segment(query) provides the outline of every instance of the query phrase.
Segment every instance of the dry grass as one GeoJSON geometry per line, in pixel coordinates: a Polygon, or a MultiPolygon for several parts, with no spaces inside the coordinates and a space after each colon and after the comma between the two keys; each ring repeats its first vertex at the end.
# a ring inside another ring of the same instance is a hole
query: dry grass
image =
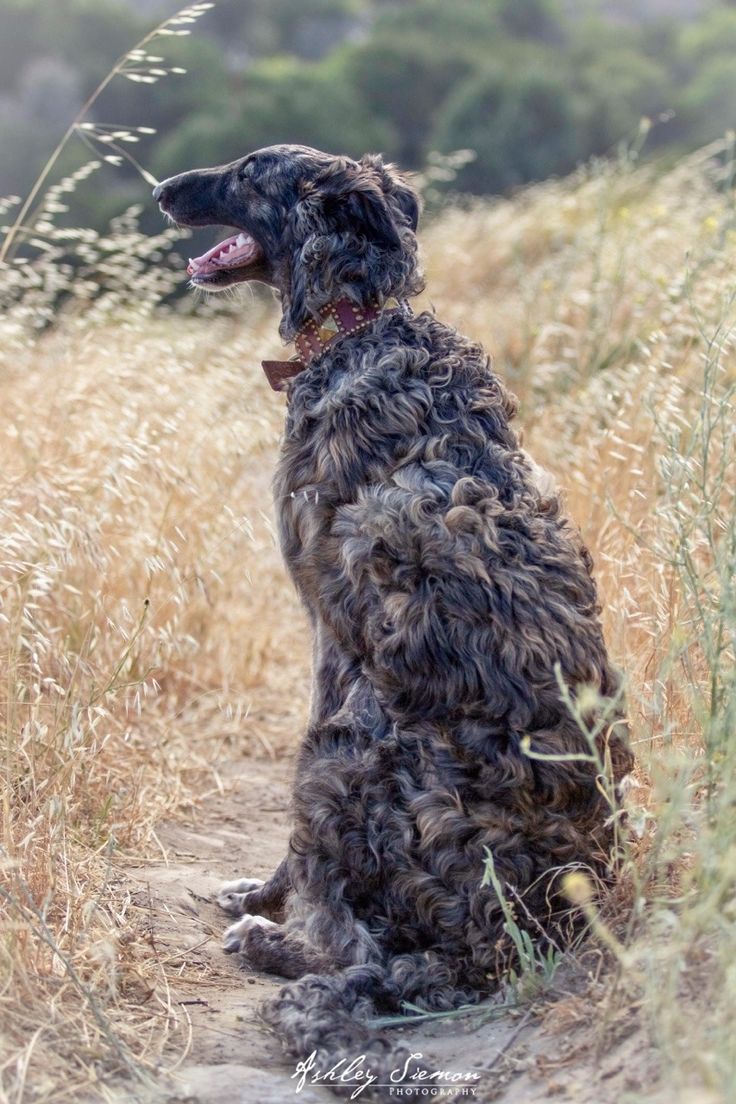
{"type": "Polygon", "coordinates": [[[165,973],[145,935],[126,916],[129,888],[116,873],[117,855],[156,851],[155,824],[161,817],[222,787],[216,764],[229,753],[274,753],[298,732],[299,704],[307,694],[306,634],[296,631],[302,620],[273,546],[269,475],[282,417],[281,404],[247,364],[274,349],[228,320],[126,322],[89,326],[82,317],[68,320],[34,347],[17,348],[3,368],[1,431],[3,442],[0,629],[3,664],[3,894],[6,922],[2,944],[3,1080],[11,1100],[21,1099],[23,1078],[28,1092],[76,1099],[86,1078],[139,1056],[153,1062],[180,1026],[168,1002],[165,973]],[[52,1051],[63,1060],[52,1075],[47,1057],[52,1051]]]}
{"type": "MultiPolygon", "coordinates": [[[[58,302],[59,260],[3,320],[0,629],[4,671],[2,771],[2,954],[0,1096],[8,1101],[77,1099],[116,1070],[161,1081],[186,1046],[186,1024],[168,995],[169,968],[128,913],[128,888],[117,867],[118,856],[156,854],[156,822],[223,786],[216,767],[223,755],[280,753],[295,744],[307,695],[308,661],[302,621],[273,544],[269,480],[282,420],[282,403],[260,379],[259,359],[276,351],[274,315],[256,299],[224,314],[188,317],[150,310],[163,286],[143,248],[136,263],[147,281],[141,304],[128,252],[117,284],[115,247],[107,250],[104,306],[72,297],[57,327],[31,341],[29,326],[58,302]]],[[[721,160],[712,149],[663,176],[627,165],[599,166],[575,179],[541,185],[508,202],[444,212],[423,234],[431,297],[438,314],[484,342],[521,399],[526,448],[556,476],[595,556],[611,650],[626,669],[640,771],[630,820],[640,838],[624,856],[617,966],[603,991],[606,1019],[636,1002],[673,1094],[701,1088],[725,1102],[736,1094],[731,1028],[736,1012],[736,765],[733,747],[736,530],[733,499],[732,334],[736,226],[721,160]]]]}

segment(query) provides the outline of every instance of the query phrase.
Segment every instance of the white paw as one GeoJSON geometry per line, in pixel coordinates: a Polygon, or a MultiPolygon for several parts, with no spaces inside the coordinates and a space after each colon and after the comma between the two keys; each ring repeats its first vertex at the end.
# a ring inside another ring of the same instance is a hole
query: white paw
{"type": "Polygon", "coordinates": [[[271,929],[278,928],[277,924],[262,916],[247,914],[225,930],[223,938],[223,946],[226,953],[235,953],[240,950],[242,941],[248,931],[256,927],[271,929]]]}
{"type": "Polygon", "coordinates": [[[221,908],[232,915],[242,915],[246,908],[243,895],[260,888],[265,884],[263,880],[252,878],[243,878],[223,883],[218,892],[216,900],[221,908]]]}

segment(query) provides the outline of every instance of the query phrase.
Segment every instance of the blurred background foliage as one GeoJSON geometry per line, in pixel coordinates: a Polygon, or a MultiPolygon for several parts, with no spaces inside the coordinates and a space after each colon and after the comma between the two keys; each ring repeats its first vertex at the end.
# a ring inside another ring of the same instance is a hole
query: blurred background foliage
{"type": "MultiPolygon", "coordinates": [[[[676,154],[705,143],[736,126],[736,4],[715,0],[418,0],[220,0],[188,37],[155,40],[172,64],[186,68],[189,75],[169,77],[154,88],[116,78],[90,116],[97,122],[154,127],[158,133],[135,150],[144,165],[160,178],[194,166],[228,161],[255,147],[280,141],[299,142],[353,155],[378,149],[408,169],[423,169],[432,153],[472,150],[452,181],[453,190],[478,194],[503,193],[518,185],[570,171],[579,161],[608,153],[637,135],[643,115],[651,120],[648,150],[676,154]]],[[[25,194],[64,129],[111,64],[159,20],[173,13],[177,0],[0,0],[0,195],[25,194]]],[[[83,197],[85,225],[99,227],[124,204],[143,197],[142,182],[129,167],[99,175],[83,197]]],[[[86,153],[72,142],[59,167],[69,172],[86,153]]]]}

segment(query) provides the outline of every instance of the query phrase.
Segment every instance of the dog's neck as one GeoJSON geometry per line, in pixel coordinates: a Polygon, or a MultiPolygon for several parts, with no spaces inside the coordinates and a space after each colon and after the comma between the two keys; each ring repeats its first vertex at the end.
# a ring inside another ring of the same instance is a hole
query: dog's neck
{"type": "Polygon", "coordinates": [[[283,390],[287,380],[297,375],[308,367],[314,359],[320,356],[331,346],[342,338],[356,333],[365,328],[387,311],[398,311],[410,315],[412,310],[407,301],[389,297],[381,306],[375,304],[359,305],[344,296],[320,308],[317,319],[310,319],[297,333],[294,340],[297,351],[295,356],[286,361],[263,361],[262,366],[272,389],[283,390]]]}

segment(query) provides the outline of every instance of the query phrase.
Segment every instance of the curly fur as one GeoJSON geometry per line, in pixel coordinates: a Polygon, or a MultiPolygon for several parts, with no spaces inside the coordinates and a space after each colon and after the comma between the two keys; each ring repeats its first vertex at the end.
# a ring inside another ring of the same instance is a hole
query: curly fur
{"type": "MultiPolygon", "coordinates": [[[[606,655],[589,555],[553,493],[543,492],[511,426],[517,403],[494,373],[482,348],[426,312],[414,317],[387,311],[366,330],[338,341],[294,380],[290,389],[283,447],[275,478],[275,501],[283,556],[312,623],[314,684],[309,727],[299,752],[289,853],[272,882],[244,897],[242,911],[285,917],[283,926],[253,926],[241,943],[245,962],[295,979],[270,1003],[267,1014],[295,1056],[316,1052],[323,1063],[363,1052],[376,1070],[397,1067],[399,1054],[363,1022],[375,1008],[398,1009],[404,999],[439,1010],[478,999],[495,987],[503,918],[493,888],[480,886],[486,847],[492,852],[499,876],[543,927],[562,907],[554,876],[563,865],[583,863],[605,874],[611,841],[607,806],[587,752],[586,740],[561,698],[556,669],[574,695],[584,685],[619,700],[619,680],[606,655]],[[530,759],[522,747],[527,738],[536,753],[573,758],[530,759]]],[[[193,222],[192,210],[248,230],[262,246],[269,272],[257,274],[278,288],[284,308],[281,333],[288,338],[326,303],[345,295],[362,304],[411,295],[422,286],[416,258],[417,199],[407,182],[375,156],[354,162],[298,147],[272,147],[221,169],[188,173],[165,183],[164,208],[181,221],[193,222]],[[251,192],[231,187],[244,166],[250,166],[251,192]]],[[[616,780],[632,767],[624,723],[603,724],[598,745],[610,756],[616,780]]]]}

